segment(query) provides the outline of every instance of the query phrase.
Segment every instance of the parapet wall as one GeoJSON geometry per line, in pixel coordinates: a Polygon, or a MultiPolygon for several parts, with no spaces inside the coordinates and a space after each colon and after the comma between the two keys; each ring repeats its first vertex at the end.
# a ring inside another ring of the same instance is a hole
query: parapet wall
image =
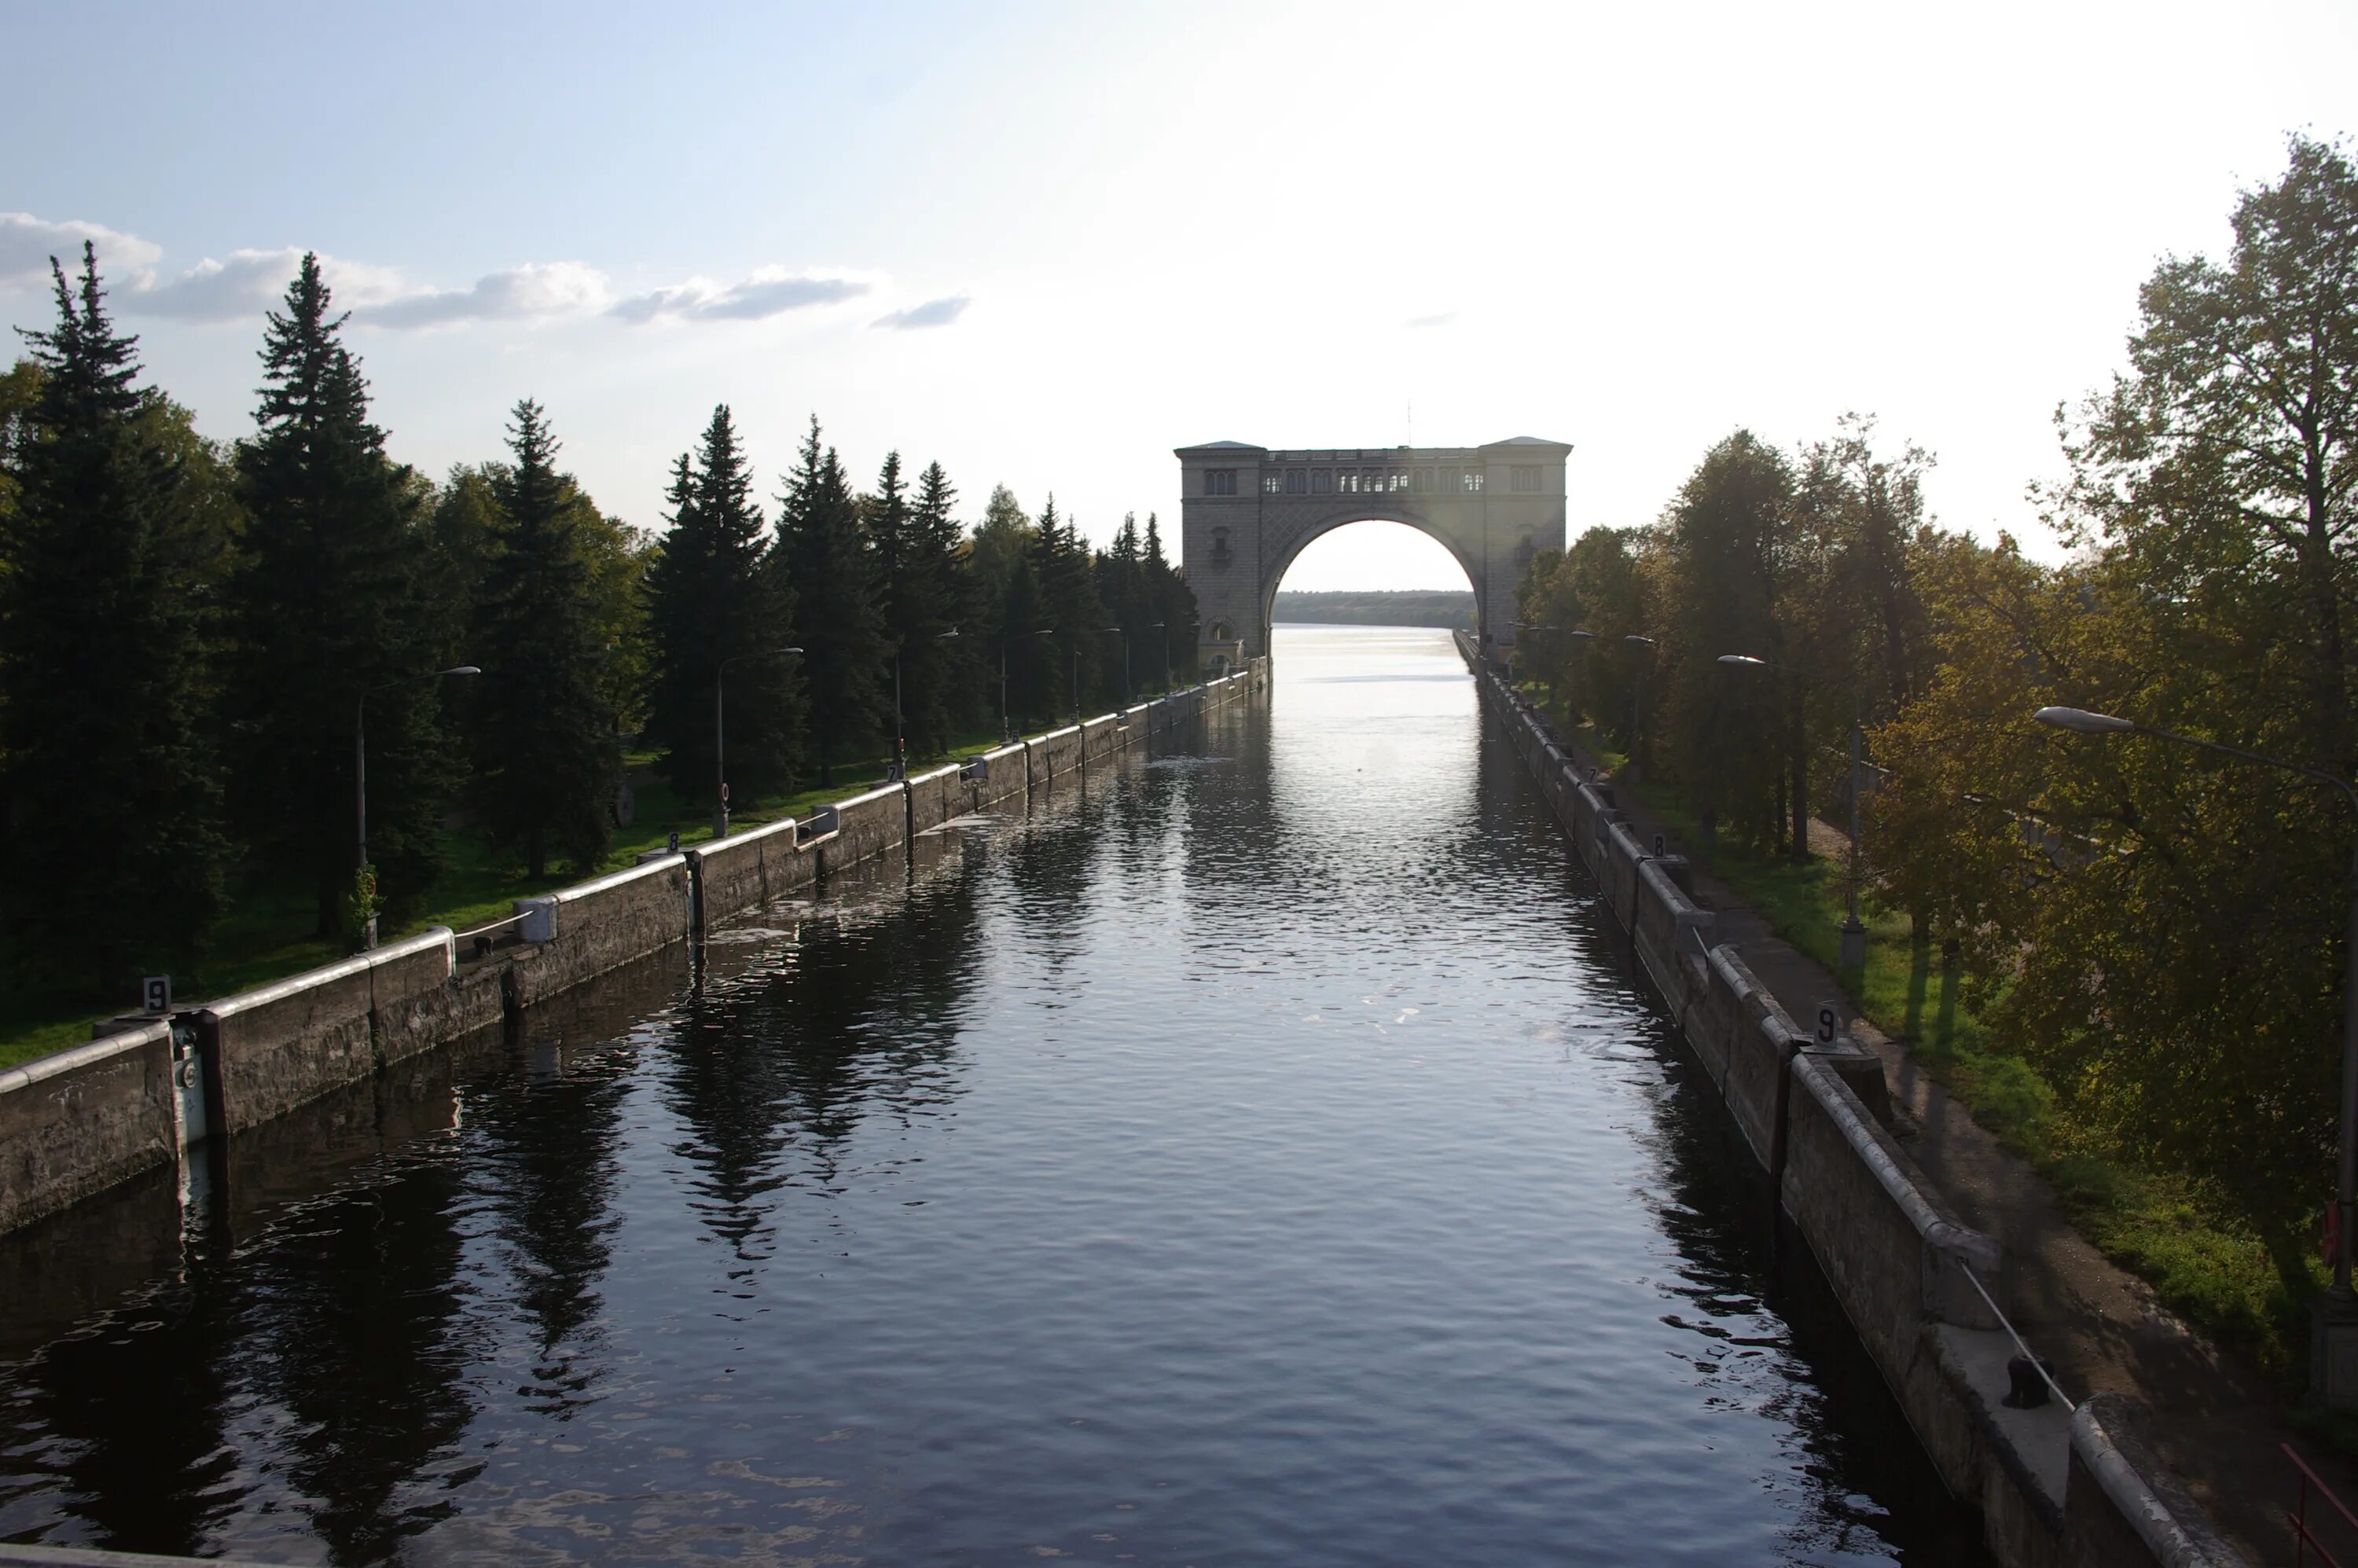
{"type": "Polygon", "coordinates": [[[817,858],[799,842],[797,821],[785,818],[685,849],[695,892],[698,927],[769,903],[812,884],[817,876],[817,858]]]}
{"type": "Polygon", "coordinates": [[[2021,1568],[2229,1565],[2244,1562],[2146,1444],[2126,1436],[2136,1412],[2115,1395],[2094,1396],[2072,1413],[2058,1403],[2021,1411],[2005,1406],[2014,1342],[1994,1305],[2005,1298],[2004,1256],[1996,1242],[1962,1224],[1891,1134],[1889,1097],[1878,1058],[1824,1022],[1805,1028],[1767,990],[1733,946],[1714,944],[1715,914],[1694,903],[1687,863],[1661,843],[1643,843],[1606,785],[1591,781],[1461,633],[1456,641],[1485,700],[1596,881],[1609,907],[1793,1224],[1952,1493],[1982,1509],[1986,1543],[2000,1562],[2021,1568]]]}
{"type": "Polygon", "coordinates": [[[795,820],[762,825],[540,897],[518,900],[500,935],[461,956],[451,932],[439,928],[0,1072],[0,1232],[28,1224],[158,1168],[176,1165],[196,1128],[184,1127],[176,1074],[189,1074],[211,1130],[240,1136],[365,1084],[397,1065],[545,1004],[623,966],[675,952],[685,977],[689,943],[708,925],[812,886],[822,878],[907,849],[912,838],[961,815],[1045,795],[1085,765],[1105,765],[1128,748],[1266,688],[1267,660],[1238,675],[1100,718],[866,792],[795,820]],[[185,1041],[184,1059],[176,1059],[175,1025],[185,1041]]]}
{"type": "Polygon", "coordinates": [[[1027,789],[1036,795],[1054,790],[1057,780],[1078,772],[1081,762],[1081,729],[1072,725],[1023,741],[1027,758],[1027,789]]]}
{"type": "Polygon", "coordinates": [[[524,1008],[670,944],[687,941],[693,930],[694,904],[689,860],[685,854],[666,854],[634,867],[543,896],[514,902],[530,950],[511,963],[514,1005],[524,1008]]]}
{"type": "Polygon", "coordinates": [[[817,844],[821,875],[837,872],[903,846],[907,838],[908,810],[905,784],[889,784],[838,804],[835,830],[817,844]]]}
{"type": "Polygon", "coordinates": [[[0,1072],[0,1231],[27,1224],[145,1172],[174,1162],[178,1147],[169,1023],[160,1020],[133,1032],[111,1036],[0,1072]]]}

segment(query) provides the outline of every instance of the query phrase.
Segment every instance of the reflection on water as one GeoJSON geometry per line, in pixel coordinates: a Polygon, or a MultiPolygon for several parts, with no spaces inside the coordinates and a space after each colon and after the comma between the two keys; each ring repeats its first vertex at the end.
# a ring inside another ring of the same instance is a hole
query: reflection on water
{"type": "MultiPolygon", "coordinates": [[[[1813,1276],[1769,1258],[1765,1211],[1704,1084],[1671,1046],[1584,874],[1476,707],[1444,633],[1282,627],[1271,711],[1222,714],[1171,754],[1131,760],[1032,816],[965,822],[923,840],[916,857],[754,915],[712,944],[698,985],[664,959],[535,1017],[524,1038],[449,1055],[439,1089],[382,1093],[317,1166],[278,1154],[270,1195],[76,1327],[0,1343],[0,1537],[297,1561],[976,1562],[1052,1556],[1141,1563],[1980,1563],[1813,1276]]],[[[0,1278],[29,1278],[72,1237],[55,1227],[0,1249],[0,1278]]]]}

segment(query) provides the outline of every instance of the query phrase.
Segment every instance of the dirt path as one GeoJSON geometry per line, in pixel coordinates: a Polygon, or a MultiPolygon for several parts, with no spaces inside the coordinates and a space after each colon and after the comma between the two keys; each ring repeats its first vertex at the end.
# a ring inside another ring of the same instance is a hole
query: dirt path
{"type": "MultiPolygon", "coordinates": [[[[2153,1411],[2155,1445],[2256,1565],[2292,1562],[2285,1513],[2295,1498],[2295,1477],[2277,1445],[2289,1441],[2345,1499],[2358,1499],[2358,1468],[2289,1426],[2287,1400],[2269,1379],[2239,1357],[2213,1346],[2158,1304],[2147,1284],[2107,1260],[2071,1227],[2045,1183],[1911,1059],[1906,1042],[1890,1039],[1861,1017],[1825,968],[1782,940],[1720,881],[1698,864],[1693,870],[1697,901],[1717,912],[1719,942],[1730,943],[1790,1013],[1805,1023],[1828,1006],[1883,1060],[1902,1142],[1961,1218],[2000,1241],[2007,1250],[2007,1311],[2032,1348],[2056,1362],[2060,1384],[2075,1397],[2113,1390],[2138,1399],[2153,1411]]],[[[1847,852],[1846,833],[1822,822],[1812,822],[1811,847],[1839,862],[1847,852]]],[[[1618,799],[1647,843],[1668,829],[1632,799],[1618,799]]],[[[2358,1561],[2358,1539],[2327,1541],[2343,1562],[2358,1561]]]]}

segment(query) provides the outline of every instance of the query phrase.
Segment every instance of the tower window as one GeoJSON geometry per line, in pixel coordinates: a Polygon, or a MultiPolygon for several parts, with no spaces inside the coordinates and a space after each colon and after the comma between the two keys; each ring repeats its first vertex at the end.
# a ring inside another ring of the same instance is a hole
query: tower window
{"type": "Polygon", "coordinates": [[[1237,470],[1205,470],[1206,494],[1211,496],[1234,496],[1237,492],[1237,470]]]}
{"type": "Polygon", "coordinates": [[[1535,465],[1517,465],[1511,468],[1511,489],[1517,493],[1540,493],[1542,490],[1542,469],[1535,465]]]}

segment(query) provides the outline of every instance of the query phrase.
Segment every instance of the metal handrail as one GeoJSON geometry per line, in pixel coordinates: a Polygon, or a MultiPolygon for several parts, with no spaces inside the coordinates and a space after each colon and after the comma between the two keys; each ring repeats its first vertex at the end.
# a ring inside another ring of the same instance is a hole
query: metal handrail
{"type": "Polygon", "coordinates": [[[2077,1406],[2064,1392],[2048,1370],[2045,1362],[2031,1351],[2002,1309],[1996,1303],[1970,1264],[1959,1259],[1958,1265],[2028,1362],[2068,1411],[2076,1413],[2077,1406]]]}
{"type": "Polygon", "coordinates": [[[2296,1509],[2286,1515],[2287,1522],[2293,1528],[2296,1542],[2296,1568],[2307,1563],[2307,1550],[2313,1548],[2327,1568],[2342,1568],[2338,1559],[2319,1541],[2305,1521],[2309,1495],[2312,1487],[2323,1498],[2353,1530],[2358,1530],[2358,1519],[2335,1493],[2307,1464],[2287,1442],[2278,1446],[2302,1477],[2296,1509]]]}

